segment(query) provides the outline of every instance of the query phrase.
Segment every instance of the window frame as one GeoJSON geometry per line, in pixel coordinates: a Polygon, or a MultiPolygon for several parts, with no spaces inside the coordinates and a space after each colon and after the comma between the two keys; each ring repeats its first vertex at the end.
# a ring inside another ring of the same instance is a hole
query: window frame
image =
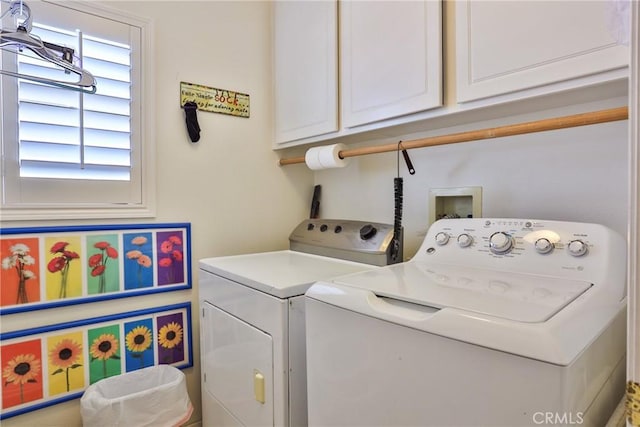
{"type": "MultiPolygon", "coordinates": [[[[15,164],[18,147],[16,123],[7,123],[5,116],[13,111],[4,112],[5,105],[0,103],[0,119],[4,131],[0,132],[0,142],[2,150],[2,193],[0,203],[0,220],[5,221],[56,219],[139,218],[155,216],[156,202],[155,173],[155,128],[154,90],[155,82],[153,70],[153,23],[150,19],[137,16],[101,5],[90,4],[85,2],[43,0],[41,2],[124,23],[140,29],[140,55],[132,55],[132,69],[137,69],[137,79],[132,79],[132,86],[138,86],[137,97],[132,94],[131,109],[132,162],[140,162],[139,184],[131,183],[126,191],[131,191],[134,185],[139,185],[140,199],[132,203],[97,202],[63,203],[50,201],[46,202],[34,202],[8,201],[5,194],[6,186],[14,182],[19,185],[18,194],[22,189],[21,181],[30,178],[19,178],[19,166],[15,164]],[[14,138],[7,137],[5,133],[13,132],[14,138]],[[11,172],[14,176],[4,176],[11,172]]],[[[17,79],[3,75],[0,79],[0,93],[11,97],[17,101],[17,79]]],[[[107,181],[77,181],[86,188],[98,188],[107,181]]],[[[37,14],[33,13],[34,22],[39,22],[37,14]]],[[[17,109],[17,105],[9,108],[17,109]]],[[[43,24],[50,24],[47,20],[43,24]]]]}

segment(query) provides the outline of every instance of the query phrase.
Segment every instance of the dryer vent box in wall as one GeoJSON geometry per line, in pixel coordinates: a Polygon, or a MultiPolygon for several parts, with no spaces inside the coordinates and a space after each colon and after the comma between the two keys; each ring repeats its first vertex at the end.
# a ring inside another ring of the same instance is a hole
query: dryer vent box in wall
{"type": "Polygon", "coordinates": [[[433,224],[436,220],[444,218],[459,218],[482,217],[482,187],[457,187],[455,188],[450,188],[430,189],[429,198],[429,225],[433,224]]]}

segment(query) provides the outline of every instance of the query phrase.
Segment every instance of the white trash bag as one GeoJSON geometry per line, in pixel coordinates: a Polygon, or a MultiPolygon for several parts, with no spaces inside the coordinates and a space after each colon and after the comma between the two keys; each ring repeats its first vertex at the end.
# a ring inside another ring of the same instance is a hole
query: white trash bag
{"type": "Polygon", "coordinates": [[[193,407],[188,396],[185,374],[175,367],[168,365],[158,365],[103,379],[88,387],[81,398],[81,413],[84,427],[120,426],[133,427],[151,426],[155,427],[164,426],[178,426],[188,421],[192,413],[193,407]]]}

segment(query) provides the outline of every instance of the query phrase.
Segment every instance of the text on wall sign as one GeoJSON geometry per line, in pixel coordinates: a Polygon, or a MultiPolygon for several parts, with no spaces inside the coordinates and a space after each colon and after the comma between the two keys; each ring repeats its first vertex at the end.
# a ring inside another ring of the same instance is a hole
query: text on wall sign
{"type": "Polygon", "coordinates": [[[180,82],[180,106],[182,106],[187,102],[194,102],[198,105],[198,110],[248,118],[250,115],[250,95],[223,89],[214,88],[185,82],[180,82]]]}

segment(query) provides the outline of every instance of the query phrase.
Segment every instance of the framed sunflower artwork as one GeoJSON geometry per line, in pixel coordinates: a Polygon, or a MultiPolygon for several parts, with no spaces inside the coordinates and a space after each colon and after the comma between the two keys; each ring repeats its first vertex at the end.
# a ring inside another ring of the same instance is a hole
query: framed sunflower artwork
{"type": "Polygon", "coordinates": [[[101,317],[0,334],[0,360],[2,376],[0,420],[80,397],[88,386],[102,379],[156,365],[166,364],[181,368],[193,367],[191,313],[191,302],[128,312],[101,317]]]}
{"type": "Polygon", "coordinates": [[[170,224],[142,224],[60,227],[18,228],[0,229],[0,258],[2,267],[0,271],[0,315],[50,308],[67,305],[192,288],[190,238],[190,223],[174,223],[170,224]]]}

